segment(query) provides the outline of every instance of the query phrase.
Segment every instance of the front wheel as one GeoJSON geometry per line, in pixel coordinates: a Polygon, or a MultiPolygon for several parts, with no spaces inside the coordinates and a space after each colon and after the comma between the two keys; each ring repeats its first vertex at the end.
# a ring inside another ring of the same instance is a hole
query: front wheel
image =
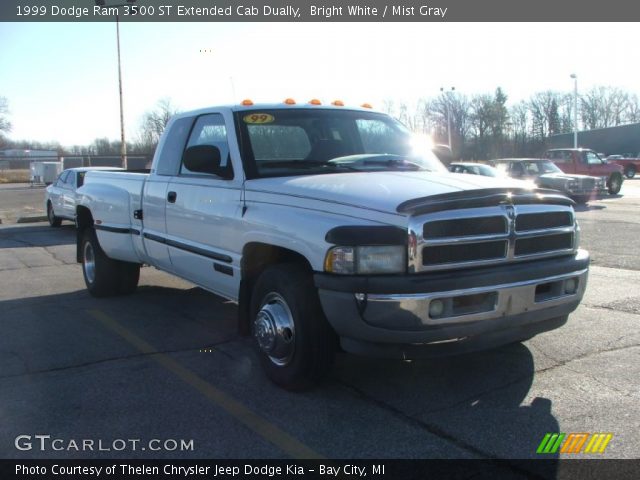
{"type": "Polygon", "coordinates": [[[610,176],[607,187],[608,187],[608,192],[613,195],[613,194],[617,194],[620,192],[622,183],[622,177],[619,173],[615,173],[610,176]]]}
{"type": "Polygon", "coordinates": [[[47,202],[47,218],[49,223],[51,227],[59,227],[61,224],[61,220],[60,218],[55,216],[51,202],[47,202]]]}
{"type": "Polygon", "coordinates": [[[252,330],[263,368],[270,379],[279,386],[291,390],[301,390],[311,387],[327,373],[332,363],[336,344],[336,338],[323,313],[311,275],[300,266],[295,264],[285,264],[268,267],[258,278],[251,299],[252,330]]]}

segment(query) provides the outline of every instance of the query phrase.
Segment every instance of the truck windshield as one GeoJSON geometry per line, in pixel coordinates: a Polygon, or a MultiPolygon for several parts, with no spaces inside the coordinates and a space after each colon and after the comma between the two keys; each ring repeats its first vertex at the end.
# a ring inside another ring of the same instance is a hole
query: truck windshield
{"type": "Polygon", "coordinates": [[[385,115],[372,112],[319,109],[265,109],[237,112],[235,117],[239,127],[245,167],[250,177],[264,177],[320,174],[324,173],[378,171],[447,171],[429,148],[421,148],[420,143],[402,124],[385,115]]]}

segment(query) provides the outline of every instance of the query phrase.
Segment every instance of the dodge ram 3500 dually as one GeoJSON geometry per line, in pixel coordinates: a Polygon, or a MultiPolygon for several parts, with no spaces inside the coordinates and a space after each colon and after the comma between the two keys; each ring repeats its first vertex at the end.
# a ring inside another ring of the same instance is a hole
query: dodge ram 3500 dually
{"type": "Polygon", "coordinates": [[[142,263],[154,266],[238,303],[239,332],[253,336],[264,370],[275,383],[292,390],[310,386],[327,371],[337,348],[354,353],[404,359],[466,352],[520,341],[564,324],[583,298],[590,260],[587,252],[578,248],[579,234],[571,200],[555,191],[525,188],[516,180],[449,173],[430,151],[393,118],[366,108],[283,104],[255,105],[248,101],[236,106],[208,108],[178,115],[170,121],[156,151],[149,174],[122,172],[87,172],[76,209],[77,254],[89,292],[97,297],[134,292],[142,263]]]}

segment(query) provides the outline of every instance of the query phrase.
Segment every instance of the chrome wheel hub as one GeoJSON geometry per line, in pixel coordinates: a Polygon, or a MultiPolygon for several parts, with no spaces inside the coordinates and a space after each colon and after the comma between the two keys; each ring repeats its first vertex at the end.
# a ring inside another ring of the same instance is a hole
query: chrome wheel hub
{"type": "Polygon", "coordinates": [[[83,266],[86,277],[89,283],[93,284],[95,280],[95,259],[94,250],[90,242],[86,242],[83,250],[84,256],[83,266]]]}
{"type": "Polygon", "coordinates": [[[281,366],[287,365],[291,360],[293,356],[295,344],[295,333],[293,317],[289,308],[286,302],[282,296],[274,292],[267,295],[263,301],[260,309],[254,321],[254,335],[260,348],[269,358],[275,364],[281,366]]]}

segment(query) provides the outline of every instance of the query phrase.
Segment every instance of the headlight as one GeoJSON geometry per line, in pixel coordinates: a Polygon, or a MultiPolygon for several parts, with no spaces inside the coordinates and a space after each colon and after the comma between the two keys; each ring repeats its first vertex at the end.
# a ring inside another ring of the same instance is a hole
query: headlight
{"type": "Polygon", "coordinates": [[[579,183],[578,181],[572,180],[568,180],[565,185],[565,189],[570,190],[572,190],[578,187],[579,183]]]}
{"type": "Polygon", "coordinates": [[[402,245],[387,245],[383,246],[377,246],[333,247],[327,253],[324,264],[326,272],[340,274],[380,274],[403,273],[406,269],[406,247],[402,245]]]}

